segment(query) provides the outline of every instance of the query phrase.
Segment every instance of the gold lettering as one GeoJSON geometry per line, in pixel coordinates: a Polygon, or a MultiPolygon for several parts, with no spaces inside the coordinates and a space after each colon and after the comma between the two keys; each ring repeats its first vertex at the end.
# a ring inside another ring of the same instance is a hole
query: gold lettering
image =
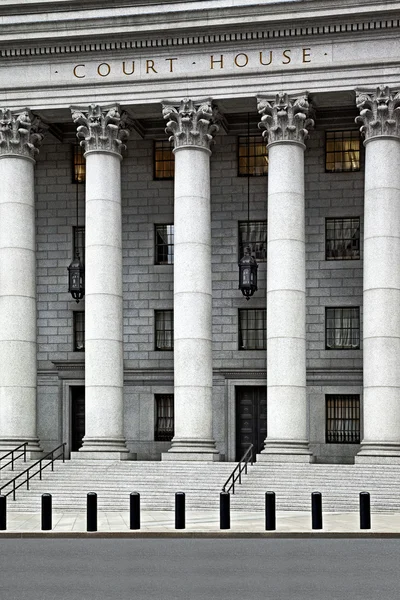
{"type": "Polygon", "coordinates": [[[220,63],[220,68],[222,69],[224,68],[223,63],[223,56],[221,53],[220,58],[220,60],[215,60],[213,55],[210,56],[211,61],[210,68],[212,69],[214,68],[214,64],[219,63],[220,63]]]}
{"type": "Polygon", "coordinates": [[[134,73],[135,69],[135,61],[132,61],[132,68],[131,72],[128,73],[125,68],[126,63],[123,60],[123,73],[126,75],[132,75],[134,73]]]}
{"type": "Polygon", "coordinates": [[[169,58],[165,59],[165,60],[170,62],[170,72],[173,72],[173,61],[179,60],[176,58],[169,58]]]}
{"type": "Polygon", "coordinates": [[[149,59],[150,60],[146,60],[146,74],[150,73],[149,72],[149,69],[153,69],[151,70],[155,73],[157,73],[156,69],[154,67],[154,61],[149,59]]]}
{"type": "Polygon", "coordinates": [[[310,52],[311,49],[309,48],[303,48],[303,58],[302,62],[305,63],[311,62],[311,56],[309,52],[310,52]],[[308,57],[310,60],[306,60],[308,57]]]}
{"type": "Polygon", "coordinates": [[[266,66],[270,65],[272,62],[272,51],[269,51],[269,62],[263,62],[263,53],[262,51],[259,53],[260,57],[260,64],[266,66]]]}
{"type": "Polygon", "coordinates": [[[74,67],[73,72],[74,76],[78,78],[83,78],[87,75],[78,75],[77,73],[77,69],[81,67],[84,68],[85,68],[85,64],[79,64],[74,67]]]}
{"type": "Polygon", "coordinates": [[[289,55],[291,51],[290,50],[287,50],[283,51],[283,57],[287,59],[286,61],[284,60],[282,60],[282,64],[289,64],[291,61],[291,59],[289,55]]]}
{"type": "Polygon", "coordinates": [[[102,63],[98,65],[97,71],[100,76],[105,77],[109,75],[111,70],[111,68],[109,64],[107,63],[102,63]],[[101,72],[101,67],[102,67],[105,66],[106,68],[106,72],[101,72]]]}
{"type": "Polygon", "coordinates": [[[248,63],[248,58],[247,54],[241,53],[239,54],[237,54],[234,59],[234,62],[237,67],[245,67],[248,63]],[[244,64],[239,64],[238,62],[238,58],[240,57],[244,57],[244,64]]]}

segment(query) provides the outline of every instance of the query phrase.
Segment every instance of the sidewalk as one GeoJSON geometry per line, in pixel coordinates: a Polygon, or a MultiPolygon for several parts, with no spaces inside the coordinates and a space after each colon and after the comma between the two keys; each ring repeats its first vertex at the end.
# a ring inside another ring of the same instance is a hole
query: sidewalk
{"type": "Polygon", "coordinates": [[[71,537],[86,535],[116,536],[120,535],[145,536],[182,536],[195,534],[200,537],[214,535],[255,537],[267,535],[285,536],[334,535],[342,536],[346,534],[357,535],[382,535],[392,537],[400,537],[400,513],[371,513],[371,530],[359,530],[359,513],[323,513],[323,530],[311,530],[311,512],[277,512],[275,532],[265,532],[265,518],[263,512],[253,512],[231,511],[231,529],[221,531],[219,527],[219,511],[186,511],[186,530],[175,530],[174,511],[141,511],[141,530],[131,531],[129,527],[129,512],[98,512],[98,517],[98,534],[86,533],[86,512],[77,512],[53,513],[53,528],[51,532],[41,531],[41,513],[29,513],[9,512],[7,516],[7,531],[0,531],[0,537],[23,537],[27,535],[71,537]]]}

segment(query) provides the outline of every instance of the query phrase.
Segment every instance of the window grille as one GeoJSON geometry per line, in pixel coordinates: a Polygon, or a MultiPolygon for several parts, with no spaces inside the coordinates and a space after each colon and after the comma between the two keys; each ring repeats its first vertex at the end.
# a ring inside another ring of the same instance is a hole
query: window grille
{"type": "Polygon", "coordinates": [[[156,410],[155,431],[155,441],[171,441],[174,436],[174,398],[173,394],[156,394],[155,397],[156,410]]]}
{"type": "Polygon", "coordinates": [[[168,140],[160,140],[154,142],[154,179],[174,179],[174,167],[175,163],[173,151],[173,144],[168,140]]]}
{"type": "Polygon", "coordinates": [[[326,395],[326,443],[349,443],[360,444],[360,399],[359,395],[329,395],[326,395]]]}
{"type": "Polygon", "coordinates": [[[268,174],[268,154],[265,142],[263,140],[262,136],[240,136],[238,139],[238,176],[260,176],[268,174]]]}
{"type": "Polygon", "coordinates": [[[173,337],[174,333],[173,320],[173,310],[156,310],[155,313],[155,350],[173,350],[173,337]]]}
{"type": "Polygon", "coordinates": [[[74,351],[85,351],[85,313],[82,311],[74,311],[73,316],[73,343],[74,351]]]}
{"type": "Polygon", "coordinates": [[[73,229],[73,254],[74,258],[78,249],[80,259],[83,265],[85,262],[85,226],[74,226],[73,229]]]}
{"type": "Polygon", "coordinates": [[[72,160],[72,183],[84,183],[86,175],[86,165],[84,155],[84,150],[80,144],[73,145],[72,160]]]}
{"type": "Polygon", "coordinates": [[[165,265],[168,264],[173,264],[174,260],[174,225],[155,225],[155,264],[165,265]]]}
{"type": "Polygon", "coordinates": [[[239,223],[239,261],[244,255],[244,250],[248,245],[250,248],[251,254],[257,261],[262,262],[267,260],[267,221],[243,221],[239,223]]]}
{"type": "Polygon", "coordinates": [[[327,172],[348,172],[360,170],[360,134],[358,130],[343,130],[341,131],[327,131],[326,136],[325,167],[327,172]]]}
{"type": "Polygon", "coordinates": [[[326,218],[326,260],[355,260],[360,259],[360,217],[352,218],[326,218]]]}
{"type": "Polygon", "coordinates": [[[360,322],[359,307],[336,307],[334,308],[326,308],[326,349],[360,349],[360,322]]]}
{"type": "Polygon", "coordinates": [[[266,350],[266,309],[239,309],[239,350],[266,350]]]}

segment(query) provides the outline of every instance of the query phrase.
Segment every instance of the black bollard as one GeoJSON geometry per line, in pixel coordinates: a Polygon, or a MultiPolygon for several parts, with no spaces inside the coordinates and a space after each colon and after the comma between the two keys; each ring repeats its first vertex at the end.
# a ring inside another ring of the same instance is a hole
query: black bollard
{"type": "Polygon", "coordinates": [[[359,494],[360,502],[360,529],[371,529],[371,525],[370,502],[370,494],[367,492],[362,492],[359,494]]]}
{"type": "Polygon", "coordinates": [[[227,492],[220,492],[220,529],[230,529],[230,494],[227,492]]]}
{"type": "Polygon", "coordinates": [[[136,492],[132,492],[130,495],[130,530],[136,530],[140,529],[140,494],[136,492]]]}
{"type": "Polygon", "coordinates": [[[265,530],[276,530],[276,510],[275,493],[271,491],[265,492],[265,530]]]}
{"type": "Polygon", "coordinates": [[[2,495],[0,495],[0,530],[3,531],[7,529],[7,497],[2,495]]]}
{"type": "Polygon", "coordinates": [[[42,494],[41,503],[41,530],[52,530],[52,498],[51,494],[46,493],[42,494]]]}
{"type": "Polygon", "coordinates": [[[185,493],[181,492],[177,492],[175,495],[175,529],[185,529],[185,493]]]}
{"type": "Polygon", "coordinates": [[[89,492],[87,495],[87,532],[97,532],[97,494],[94,492],[89,492]]]}
{"type": "Polygon", "coordinates": [[[320,492],[314,492],[311,494],[312,502],[312,529],[322,529],[322,496],[320,492]]]}

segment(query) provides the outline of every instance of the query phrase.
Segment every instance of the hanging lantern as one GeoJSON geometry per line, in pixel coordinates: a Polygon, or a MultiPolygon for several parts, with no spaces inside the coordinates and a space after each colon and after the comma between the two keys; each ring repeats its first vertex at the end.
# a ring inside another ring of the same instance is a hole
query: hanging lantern
{"type": "Polygon", "coordinates": [[[85,289],[85,274],[84,267],[79,257],[79,253],[77,250],[75,259],[71,263],[68,268],[69,276],[69,288],[68,290],[77,303],[84,297],[85,289]]]}
{"type": "Polygon", "coordinates": [[[255,258],[251,256],[250,247],[246,247],[244,251],[244,255],[238,263],[239,267],[239,288],[248,301],[251,296],[252,296],[257,289],[257,272],[258,266],[255,258]]]}

